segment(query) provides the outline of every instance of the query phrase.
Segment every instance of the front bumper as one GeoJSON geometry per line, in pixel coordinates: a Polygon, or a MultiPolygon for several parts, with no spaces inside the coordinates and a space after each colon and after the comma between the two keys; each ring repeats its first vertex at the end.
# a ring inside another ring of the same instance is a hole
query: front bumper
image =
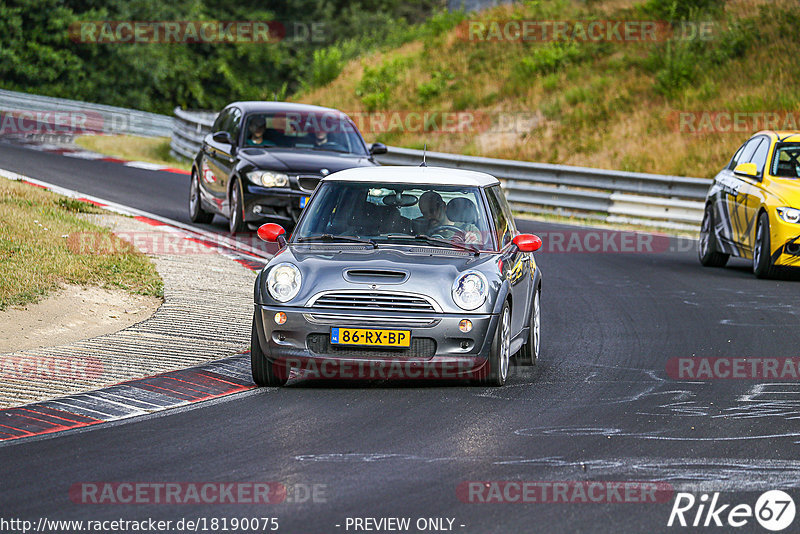
{"type": "Polygon", "coordinates": [[[245,221],[250,222],[279,219],[289,222],[294,222],[298,219],[301,212],[311,195],[310,192],[288,188],[269,188],[249,183],[245,187],[244,197],[245,221]]]}
{"type": "Polygon", "coordinates": [[[786,222],[777,216],[771,221],[770,244],[771,242],[773,264],[777,266],[800,267],[800,225],[786,222]]]}
{"type": "Polygon", "coordinates": [[[493,337],[499,319],[497,315],[441,314],[414,315],[404,314],[378,316],[348,311],[347,316],[305,308],[255,305],[255,319],[260,345],[268,359],[289,367],[315,371],[321,378],[434,378],[479,378],[488,371],[488,360],[493,337]],[[335,347],[330,344],[331,327],[354,327],[411,331],[412,347],[407,349],[335,347]],[[473,322],[473,329],[468,334],[459,331],[459,323],[463,318],[473,322]],[[287,319],[283,325],[276,324],[274,317],[277,312],[285,312],[287,319]]]}

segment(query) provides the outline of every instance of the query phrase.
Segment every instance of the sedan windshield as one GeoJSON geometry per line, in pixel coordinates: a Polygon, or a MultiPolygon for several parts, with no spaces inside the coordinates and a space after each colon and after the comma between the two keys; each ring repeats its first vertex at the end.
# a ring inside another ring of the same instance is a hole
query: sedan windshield
{"type": "Polygon", "coordinates": [[[293,242],[321,241],[332,242],[338,237],[344,242],[355,238],[377,243],[414,244],[430,246],[493,250],[494,246],[479,189],[475,187],[393,184],[323,182],[307,208],[303,220],[294,233],[293,242]]]}
{"type": "Polygon", "coordinates": [[[253,113],[246,118],[245,125],[244,146],[253,147],[315,150],[363,156],[367,154],[364,143],[354,123],[343,113],[331,111],[332,112],[295,112],[253,113]]]}
{"type": "Polygon", "coordinates": [[[800,177],[800,143],[778,143],[775,149],[775,153],[772,160],[772,175],[782,177],[796,178],[800,177]]]}

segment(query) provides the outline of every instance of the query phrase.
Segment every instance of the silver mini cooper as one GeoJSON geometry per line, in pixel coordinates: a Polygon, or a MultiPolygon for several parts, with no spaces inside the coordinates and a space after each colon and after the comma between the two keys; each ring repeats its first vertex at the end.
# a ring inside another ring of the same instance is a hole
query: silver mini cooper
{"type": "Polygon", "coordinates": [[[299,377],[334,379],[463,379],[496,387],[506,383],[513,354],[520,364],[535,365],[539,353],[541,274],[532,255],[542,244],[537,235],[519,234],[498,179],[488,174],[432,167],[385,167],[345,169],[321,180],[288,241],[282,227],[272,223],[261,226],[257,234],[266,241],[278,243],[280,249],[259,274],[255,283],[255,310],[252,328],[252,374],[256,385],[277,387],[286,383],[293,368],[299,377]]]}

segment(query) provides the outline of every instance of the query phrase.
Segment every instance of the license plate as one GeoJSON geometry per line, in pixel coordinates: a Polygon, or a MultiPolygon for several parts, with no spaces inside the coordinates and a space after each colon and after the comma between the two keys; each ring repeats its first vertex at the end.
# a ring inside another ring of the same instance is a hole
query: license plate
{"type": "Polygon", "coordinates": [[[342,345],[377,346],[386,347],[409,348],[411,343],[411,331],[401,330],[365,329],[357,328],[331,328],[331,344],[342,345]]]}
{"type": "Polygon", "coordinates": [[[300,209],[305,208],[306,205],[310,197],[306,196],[305,197],[301,197],[300,202],[300,209]]]}

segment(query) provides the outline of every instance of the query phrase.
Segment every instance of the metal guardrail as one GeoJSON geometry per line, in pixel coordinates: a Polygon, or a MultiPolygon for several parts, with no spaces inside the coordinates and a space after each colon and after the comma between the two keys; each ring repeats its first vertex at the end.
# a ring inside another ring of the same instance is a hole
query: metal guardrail
{"type": "Polygon", "coordinates": [[[172,155],[180,158],[191,160],[195,157],[200,149],[204,137],[209,133],[215,119],[217,113],[211,112],[187,111],[177,106],[174,111],[173,128],[171,142],[171,151],[172,155]]]}
{"type": "MultiPolygon", "coordinates": [[[[711,183],[709,179],[619,171],[468,156],[435,152],[426,152],[426,161],[429,165],[485,172],[500,178],[512,208],[517,212],[535,214],[551,214],[616,223],[626,223],[686,230],[697,230],[703,215],[705,195],[711,183]]],[[[215,114],[203,112],[191,112],[175,108],[175,125],[171,146],[173,154],[190,159],[198,152],[204,136],[209,133],[215,114]]],[[[388,153],[377,157],[380,163],[386,165],[419,165],[423,156],[423,151],[389,146],[388,153]]]]}
{"type": "MultiPolygon", "coordinates": [[[[169,116],[124,108],[4,90],[0,90],[0,112],[18,116],[26,120],[53,125],[58,129],[79,133],[124,134],[149,137],[168,137],[172,136],[173,119],[169,116]],[[55,117],[47,112],[57,112],[70,115],[55,117]]],[[[23,136],[26,132],[24,126],[18,133],[23,136]]],[[[42,131],[43,127],[37,127],[37,131],[42,131]]]]}

